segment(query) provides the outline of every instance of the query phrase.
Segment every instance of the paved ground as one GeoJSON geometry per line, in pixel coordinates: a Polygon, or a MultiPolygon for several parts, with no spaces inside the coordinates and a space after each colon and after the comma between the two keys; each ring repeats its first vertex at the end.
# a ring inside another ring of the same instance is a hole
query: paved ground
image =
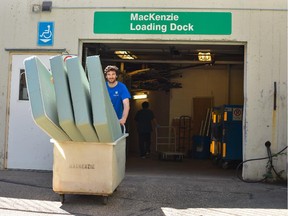
{"type": "Polygon", "coordinates": [[[167,161],[160,161],[156,158],[144,159],[132,158],[127,159],[127,170],[125,178],[113,195],[109,197],[107,206],[102,204],[102,197],[97,196],[77,195],[67,195],[63,205],[59,200],[59,195],[54,193],[52,189],[52,172],[36,171],[10,170],[0,171],[0,215],[30,216],[47,215],[71,215],[88,216],[92,215],[109,216],[115,215],[120,216],[170,216],[174,215],[217,216],[241,216],[245,215],[250,216],[258,215],[273,216],[287,216],[287,187],[283,184],[266,184],[262,183],[252,184],[242,182],[235,176],[235,170],[224,170],[214,165],[209,161],[184,160],[183,162],[167,161]]]}

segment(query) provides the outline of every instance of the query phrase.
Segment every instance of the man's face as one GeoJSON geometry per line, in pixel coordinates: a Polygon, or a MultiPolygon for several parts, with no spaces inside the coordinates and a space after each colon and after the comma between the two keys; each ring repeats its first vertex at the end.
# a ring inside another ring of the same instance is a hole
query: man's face
{"type": "Polygon", "coordinates": [[[106,74],[106,78],[109,83],[115,83],[117,79],[117,75],[115,71],[108,71],[106,74]]]}

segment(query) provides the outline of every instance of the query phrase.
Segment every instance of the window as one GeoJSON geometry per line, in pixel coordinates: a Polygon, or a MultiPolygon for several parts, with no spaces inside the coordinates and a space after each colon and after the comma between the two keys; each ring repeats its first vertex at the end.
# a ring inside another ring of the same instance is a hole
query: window
{"type": "Polygon", "coordinates": [[[29,100],[27,88],[26,81],[26,76],[25,71],[24,69],[20,69],[20,73],[19,88],[19,100],[29,100]]]}

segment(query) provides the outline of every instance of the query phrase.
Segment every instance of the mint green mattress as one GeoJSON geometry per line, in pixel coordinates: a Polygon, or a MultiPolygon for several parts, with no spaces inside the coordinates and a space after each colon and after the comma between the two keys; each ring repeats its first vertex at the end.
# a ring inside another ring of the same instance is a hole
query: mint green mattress
{"type": "Polygon", "coordinates": [[[86,65],[87,63],[88,75],[89,79],[91,100],[92,106],[93,120],[93,124],[97,132],[98,136],[100,142],[113,142],[122,136],[120,124],[112,104],[108,93],[104,76],[99,56],[92,56],[87,58],[86,65]]]}
{"type": "Polygon", "coordinates": [[[120,124],[112,104],[108,93],[104,76],[99,56],[91,56],[86,59],[89,81],[77,56],[68,59],[65,63],[62,56],[55,56],[50,58],[50,62],[52,74],[36,56],[33,56],[24,60],[26,75],[26,79],[33,118],[37,125],[52,138],[59,142],[66,141],[111,143],[116,141],[123,135],[121,129],[120,124]]]}
{"type": "Polygon", "coordinates": [[[89,83],[83,68],[79,61],[78,57],[75,56],[67,59],[66,64],[68,73],[68,77],[71,95],[76,125],[82,135],[87,142],[99,142],[99,140],[92,122],[92,110],[91,105],[90,90],[89,83]]]}
{"type": "Polygon", "coordinates": [[[84,137],[76,126],[74,119],[74,115],[69,86],[68,80],[67,69],[62,56],[58,55],[51,58],[50,59],[50,64],[54,82],[54,86],[56,94],[56,100],[59,122],[60,126],[73,141],[85,141],[84,137]]]}
{"type": "Polygon", "coordinates": [[[52,75],[42,62],[35,56],[33,56],[24,60],[24,64],[26,73],[26,79],[28,90],[29,98],[31,106],[32,114],[34,120],[38,126],[52,138],[58,141],[67,141],[71,140],[67,134],[63,131],[59,124],[58,116],[57,112],[56,99],[53,83],[51,80],[52,75]]]}

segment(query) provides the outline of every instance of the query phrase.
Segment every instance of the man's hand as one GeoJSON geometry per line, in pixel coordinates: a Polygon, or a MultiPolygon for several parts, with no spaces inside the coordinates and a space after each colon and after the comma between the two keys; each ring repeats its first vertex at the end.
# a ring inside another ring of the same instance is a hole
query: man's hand
{"type": "Polygon", "coordinates": [[[126,121],[127,120],[123,118],[122,117],[119,121],[121,125],[125,125],[126,121]]]}

